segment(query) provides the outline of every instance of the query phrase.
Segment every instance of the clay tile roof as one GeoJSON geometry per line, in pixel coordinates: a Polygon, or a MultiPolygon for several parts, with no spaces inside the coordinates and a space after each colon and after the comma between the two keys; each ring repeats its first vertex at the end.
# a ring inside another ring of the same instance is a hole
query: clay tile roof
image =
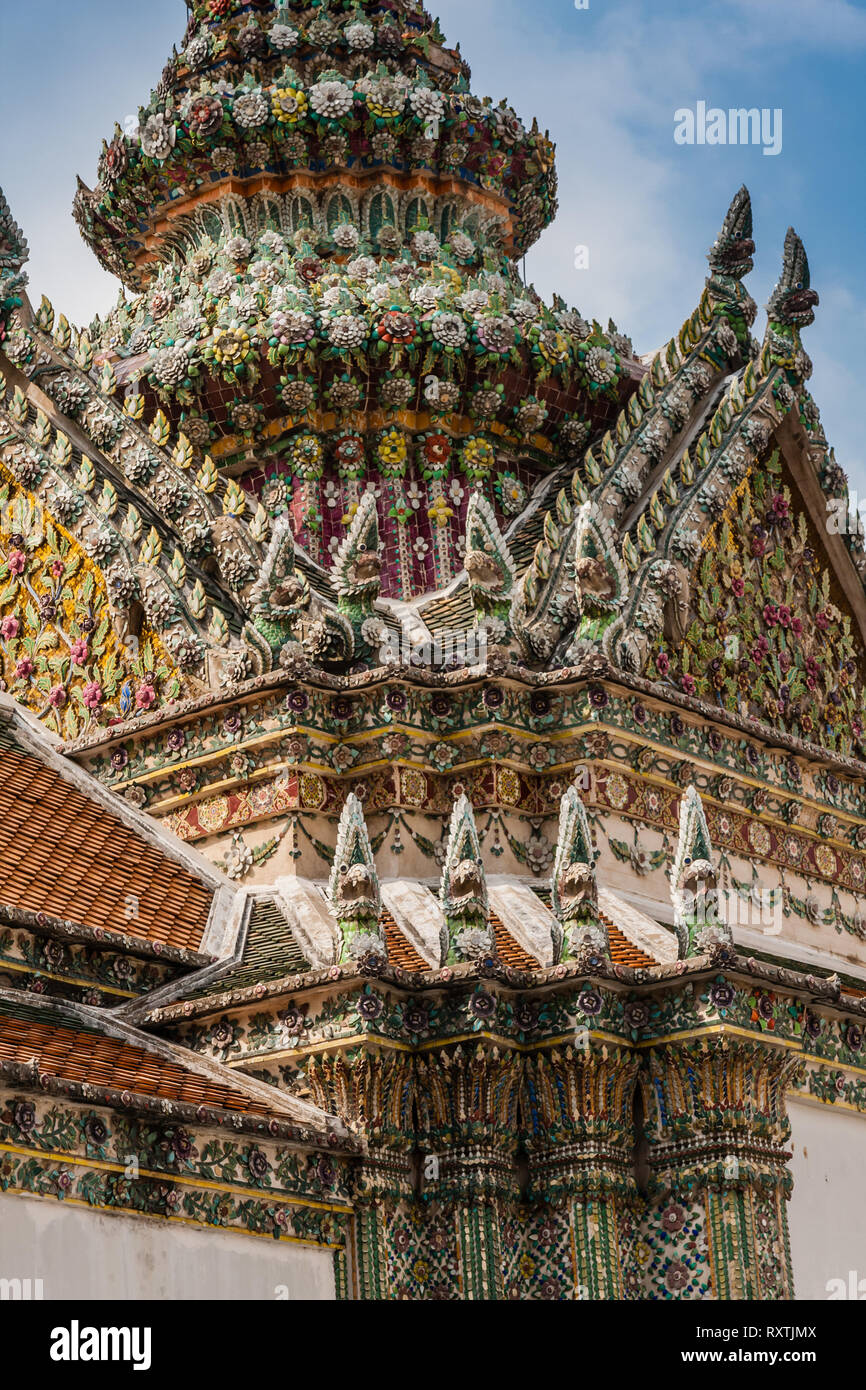
{"type": "Polygon", "coordinates": [[[658,964],[656,960],[638,947],[632,944],[620,929],[611,920],[606,914],[600,912],[599,916],[607,927],[610,945],[611,957],[614,963],[635,968],[645,968],[652,967],[658,964]]]}
{"type": "Polygon", "coordinates": [[[391,964],[411,972],[419,972],[428,971],[431,967],[411,944],[399,927],[389,909],[383,908],[380,917],[380,923],[385,939],[388,959],[391,964]]]}
{"type": "Polygon", "coordinates": [[[48,1019],[37,1010],[5,1005],[0,1012],[0,1061],[29,1065],[35,1062],[39,1071],[65,1081],[89,1084],[173,1101],[269,1117],[285,1118],[279,1112],[228,1084],[222,1084],[119,1038],[110,1037],[77,1022],[69,1025],[48,1019]]]}
{"type": "Polygon", "coordinates": [[[0,903],[69,920],[88,927],[120,932],[187,950],[199,951],[209,915],[214,890],[96,799],[92,799],[51,765],[19,747],[9,736],[0,737],[0,903]],[[135,899],[134,914],[126,909],[131,898],[135,899]]]}
{"type": "Polygon", "coordinates": [[[522,948],[505,927],[497,913],[491,911],[489,915],[489,924],[493,932],[497,956],[507,965],[514,969],[535,971],[541,967],[539,961],[522,948]]]}

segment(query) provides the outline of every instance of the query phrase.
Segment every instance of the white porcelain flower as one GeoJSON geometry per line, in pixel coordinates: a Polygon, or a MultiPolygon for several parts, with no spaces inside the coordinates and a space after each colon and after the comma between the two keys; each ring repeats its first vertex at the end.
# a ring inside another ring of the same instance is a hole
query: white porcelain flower
{"type": "Polygon", "coordinates": [[[336,245],[344,250],[354,250],[358,245],[361,236],[356,226],[351,223],[341,223],[334,229],[333,238],[336,245]]]}
{"type": "Polygon", "coordinates": [[[409,104],[416,117],[425,122],[441,120],[444,114],[445,104],[443,96],[440,92],[424,87],[417,87],[409,94],[409,104]]]}
{"type": "Polygon", "coordinates": [[[144,126],[141,133],[141,147],[145,156],[151,159],[161,161],[166,159],[175,145],[177,134],[175,123],[167,118],[165,114],[160,112],[149,117],[144,126]]]}
{"type": "Polygon", "coordinates": [[[367,325],[365,320],[357,316],[341,315],[331,320],[327,330],[328,339],[334,345],[341,348],[350,348],[359,347],[365,340],[367,336],[367,325]]]}
{"type": "Polygon", "coordinates": [[[344,32],[345,38],[350,48],[356,51],[364,51],[373,47],[375,40],[375,31],[372,26],[362,21],[357,21],[347,26],[344,32]]]}
{"type": "Polygon", "coordinates": [[[465,323],[460,315],[440,311],[431,321],[431,331],[435,340],[444,346],[455,348],[463,346],[467,340],[467,331],[465,323]]]}
{"type": "Polygon", "coordinates": [[[427,261],[433,260],[439,255],[440,245],[438,238],[431,231],[418,231],[412,239],[412,250],[419,259],[427,261]]]}
{"type": "Polygon", "coordinates": [[[298,42],[299,34],[297,30],[287,24],[275,23],[268,32],[268,37],[272,47],[282,52],[292,49],[298,42]]]}
{"type": "Polygon", "coordinates": [[[343,82],[333,80],[315,83],[310,90],[310,105],[315,114],[330,120],[337,120],[348,114],[354,103],[354,89],[343,82]]]}
{"type": "Polygon", "coordinates": [[[232,111],[236,123],[243,128],[248,129],[260,127],[267,123],[270,112],[270,105],[268,99],[262,92],[250,91],[236,97],[233,103],[232,111]]]}

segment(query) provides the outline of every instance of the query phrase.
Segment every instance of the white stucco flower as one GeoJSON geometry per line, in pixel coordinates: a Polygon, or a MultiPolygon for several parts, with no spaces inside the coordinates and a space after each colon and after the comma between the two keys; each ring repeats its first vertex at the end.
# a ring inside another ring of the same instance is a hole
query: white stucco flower
{"type": "Polygon", "coordinates": [[[153,160],[164,161],[175,146],[177,134],[175,123],[169,120],[164,113],[156,113],[148,118],[141,132],[141,147],[145,156],[153,160]]]}
{"type": "Polygon", "coordinates": [[[339,120],[350,112],[354,103],[354,89],[343,82],[333,80],[315,83],[309,92],[311,110],[317,115],[325,119],[339,120]]]}

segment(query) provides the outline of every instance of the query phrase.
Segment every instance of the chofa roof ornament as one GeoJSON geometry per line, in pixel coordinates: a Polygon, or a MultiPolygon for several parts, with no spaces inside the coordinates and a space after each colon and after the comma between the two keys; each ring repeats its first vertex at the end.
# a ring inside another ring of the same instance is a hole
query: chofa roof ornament
{"type": "Polygon", "coordinates": [[[700,795],[691,785],[683,795],[680,811],[679,838],[670,880],[680,958],[703,954],[717,946],[732,944],[731,929],[721,916],[718,892],[719,881],[706,817],[700,795]]]}

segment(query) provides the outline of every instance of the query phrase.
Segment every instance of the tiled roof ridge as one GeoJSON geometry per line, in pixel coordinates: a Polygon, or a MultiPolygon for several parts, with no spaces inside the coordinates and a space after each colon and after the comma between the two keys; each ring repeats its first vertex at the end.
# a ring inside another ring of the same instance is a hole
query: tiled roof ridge
{"type": "Polygon", "coordinates": [[[491,909],[488,915],[488,922],[493,931],[496,953],[504,964],[514,969],[536,971],[540,968],[540,962],[520,945],[508,930],[495,910],[491,909]]]}
{"type": "Polygon", "coordinates": [[[662,963],[629,940],[625,934],[609,915],[600,910],[598,916],[607,929],[612,959],[616,964],[630,966],[637,969],[642,969],[655,967],[662,963]]]}

